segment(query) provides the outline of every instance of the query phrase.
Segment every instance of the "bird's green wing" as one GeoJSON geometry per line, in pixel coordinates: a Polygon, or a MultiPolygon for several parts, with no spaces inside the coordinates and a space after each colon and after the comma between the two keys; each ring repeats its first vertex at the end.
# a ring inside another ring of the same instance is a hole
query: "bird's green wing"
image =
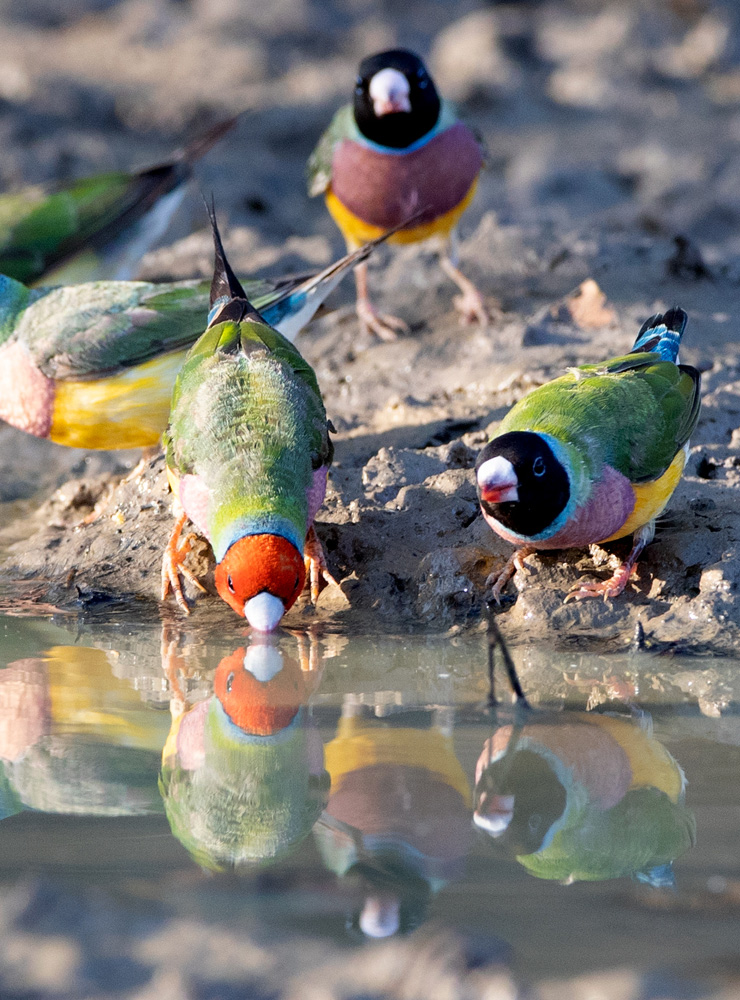
{"type": "Polygon", "coordinates": [[[327,192],[331,182],[332,162],[335,146],[344,139],[349,139],[355,137],[358,131],[354,119],[352,105],[348,104],[339,109],[334,116],[329,126],[323,134],[308,160],[307,169],[307,182],[308,192],[311,197],[327,192]]]}
{"type": "Polygon", "coordinates": [[[573,447],[581,453],[594,474],[602,462],[606,462],[634,483],[649,482],[661,476],[690,437],[698,420],[700,405],[700,375],[695,369],[661,360],[657,354],[635,354],[612,360],[601,365],[584,366],[535,390],[512,409],[500,427],[500,432],[531,430],[548,433],[573,447]]]}
{"type": "Polygon", "coordinates": [[[120,172],[103,174],[77,181],[62,189],[52,190],[36,187],[0,196],[0,272],[27,283],[35,282],[48,270],[79,251],[84,246],[98,247],[106,243],[139,218],[162,196],[186,178],[189,170],[185,163],[176,163],[134,174],[120,172]]]}
{"type": "MultiPolygon", "coordinates": [[[[162,284],[111,281],[87,283],[31,293],[35,299],[17,323],[16,337],[25,344],[39,369],[48,377],[64,381],[99,379],[130,369],[170,352],[187,350],[202,333],[209,306],[209,282],[191,281],[162,284]]],[[[245,281],[247,293],[257,308],[266,312],[302,279],[245,281]]]]}
{"type": "Polygon", "coordinates": [[[176,411],[183,390],[199,377],[198,370],[220,354],[239,354],[248,355],[255,351],[266,351],[289,368],[308,390],[310,447],[313,467],[318,468],[332,461],[333,447],[328,432],[324,406],[314,371],[294,346],[276,330],[265,323],[249,320],[237,323],[232,321],[222,322],[208,328],[190,350],[180,372],[173,392],[171,410],[176,411]]]}

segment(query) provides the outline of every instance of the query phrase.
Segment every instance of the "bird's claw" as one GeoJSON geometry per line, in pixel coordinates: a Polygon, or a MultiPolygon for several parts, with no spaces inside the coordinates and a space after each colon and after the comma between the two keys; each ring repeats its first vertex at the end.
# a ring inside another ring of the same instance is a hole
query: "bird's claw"
{"type": "Polygon", "coordinates": [[[472,284],[471,287],[453,298],[453,304],[459,314],[460,323],[466,327],[477,323],[483,327],[488,326],[492,318],[491,314],[484,304],[481,294],[472,284]]]}
{"type": "Polygon", "coordinates": [[[315,605],[320,593],[322,580],[328,585],[339,586],[338,582],[329,572],[322,544],[315,531],[313,526],[309,529],[304,550],[304,558],[306,573],[310,586],[310,602],[315,605]]]}
{"type": "Polygon", "coordinates": [[[399,334],[405,335],[411,331],[408,324],[400,318],[387,314],[380,314],[368,303],[358,303],[357,311],[361,326],[364,332],[374,334],[380,339],[386,342],[397,340],[399,334]]]}
{"type": "Polygon", "coordinates": [[[621,567],[609,579],[575,584],[565,598],[563,603],[567,603],[571,600],[581,601],[586,599],[602,597],[605,602],[609,599],[616,597],[623,592],[629,580],[637,576],[636,566],[626,565],[621,567]]]}
{"type": "Polygon", "coordinates": [[[183,593],[180,576],[185,576],[196,588],[205,593],[205,588],[190,570],[184,565],[184,561],[191,548],[193,540],[197,537],[194,533],[190,533],[180,542],[180,536],[188,515],[183,514],[177,521],[163,555],[161,582],[161,599],[165,600],[170,590],[174,593],[178,605],[187,616],[191,613],[183,593]]]}

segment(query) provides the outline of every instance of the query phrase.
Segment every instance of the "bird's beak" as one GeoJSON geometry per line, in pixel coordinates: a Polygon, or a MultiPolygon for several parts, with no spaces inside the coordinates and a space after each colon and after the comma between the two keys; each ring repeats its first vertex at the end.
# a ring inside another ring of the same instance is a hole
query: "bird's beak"
{"type": "Polygon", "coordinates": [[[410,88],[408,80],[400,71],[388,68],[377,72],[371,80],[369,86],[369,95],[373,103],[373,109],[377,118],[387,114],[403,112],[409,113],[412,109],[409,96],[410,88]]]}
{"type": "Polygon", "coordinates": [[[493,795],[482,797],[474,813],[474,824],[479,828],[495,838],[499,837],[506,832],[514,816],[515,795],[493,795]]]}
{"type": "MultiPolygon", "coordinates": [[[[248,645],[243,661],[244,669],[248,671],[259,681],[267,684],[283,668],[283,657],[277,646],[271,645],[269,639],[258,640],[248,645]]],[[[269,630],[259,630],[263,633],[269,630]]]]}
{"type": "Polygon", "coordinates": [[[492,504],[518,501],[518,479],[512,464],[502,456],[495,456],[482,464],[477,471],[477,481],[482,501],[492,504]]]}
{"type": "Polygon", "coordinates": [[[370,896],[366,901],[359,919],[360,928],[366,936],[377,939],[391,936],[397,932],[400,926],[400,902],[396,897],[370,896]]]}
{"type": "Polygon", "coordinates": [[[271,632],[277,627],[285,612],[285,607],[281,599],[267,592],[263,591],[248,600],[244,606],[244,614],[250,625],[259,632],[271,632]]]}

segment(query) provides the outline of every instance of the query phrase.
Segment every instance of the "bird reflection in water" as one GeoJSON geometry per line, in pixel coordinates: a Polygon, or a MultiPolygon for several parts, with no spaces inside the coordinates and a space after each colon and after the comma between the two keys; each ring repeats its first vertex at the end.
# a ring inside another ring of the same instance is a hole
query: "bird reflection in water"
{"type": "Polygon", "coordinates": [[[89,647],[58,645],[32,657],[15,660],[0,671],[0,819],[27,808],[49,813],[106,816],[134,815],[159,811],[161,807],[153,782],[163,735],[160,715],[148,710],[141,696],[126,679],[114,674],[117,653],[89,647]]]}
{"type": "Polygon", "coordinates": [[[160,789],[172,831],[202,867],[213,870],[231,869],[244,865],[277,860],[291,851],[307,836],[324,805],[330,781],[324,767],[322,742],[307,710],[307,703],[321,676],[315,642],[308,650],[305,639],[299,637],[297,653],[265,635],[254,639],[220,661],[213,678],[213,695],[190,706],[180,684],[180,674],[187,674],[187,660],[177,652],[176,642],[163,641],[163,666],[170,685],[172,724],[162,755],[160,789]]]}
{"type": "Polygon", "coordinates": [[[500,726],[486,742],[477,764],[474,822],[534,876],[569,883],[580,880],[598,880],[629,876],[657,887],[673,887],[672,862],[694,845],[695,820],[684,804],[685,779],[681,767],[653,735],[651,717],[641,712],[632,716],[577,712],[534,712],[517,724],[500,726]]]}
{"type": "Polygon", "coordinates": [[[427,728],[420,728],[419,711],[412,714],[401,712],[377,718],[352,695],[346,695],[336,737],[325,748],[326,765],[331,777],[331,791],[325,812],[313,831],[326,865],[338,875],[355,879],[363,901],[347,922],[351,930],[376,939],[413,929],[423,920],[430,900],[449,880],[461,876],[471,840],[470,789],[465,773],[454,753],[452,737],[452,710],[444,707],[425,713],[427,728]]]}

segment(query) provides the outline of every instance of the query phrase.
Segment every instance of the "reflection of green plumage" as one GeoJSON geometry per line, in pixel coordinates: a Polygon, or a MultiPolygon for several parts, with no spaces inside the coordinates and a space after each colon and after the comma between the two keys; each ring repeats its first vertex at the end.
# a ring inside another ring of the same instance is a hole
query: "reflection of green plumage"
{"type": "Polygon", "coordinates": [[[219,870],[250,863],[273,861],[288,853],[307,836],[323,808],[329,785],[327,774],[313,775],[309,771],[305,720],[301,712],[289,727],[273,737],[249,737],[230,722],[219,702],[214,697],[209,705],[204,728],[205,763],[191,772],[178,765],[163,767],[159,782],[166,813],[174,834],[202,866],[219,870]]]}
{"type": "Polygon", "coordinates": [[[84,739],[79,734],[49,736],[27,751],[18,761],[6,765],[8,775],[24,806],[49,813],[107,816],[161,813],[161,805],[154,791],[154,783],[157,770],[157,754],[153,751],[84,739]]]}
{"type": "Polygon", "coordinates": [[[585,806],[580,810],[575,810],[569,815],[567,825],[557,832],[548,846],[537,853],[517,856],[517,860],[534,875],[541,878],[559,880],[598,880],[637,875],[670,862],[684,853],[692,846],[695,836],[695,819],[682,802],[674,803],[658,788],[634,788],[612,809],[605,811],[585,806]]]}

